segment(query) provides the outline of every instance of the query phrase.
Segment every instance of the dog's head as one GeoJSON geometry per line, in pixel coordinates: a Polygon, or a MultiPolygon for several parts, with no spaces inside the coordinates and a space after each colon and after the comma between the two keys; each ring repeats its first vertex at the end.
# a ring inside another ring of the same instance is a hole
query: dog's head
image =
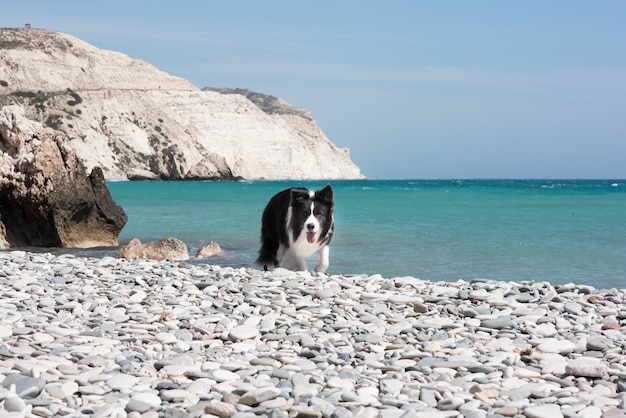
{"type": "Polygon", "coordinates": [[[330,241],[333,229],[333,211],[334,203],[333,192],[331,186],[327,185],[323,189],[312,191],[305,188],[295,188],[291,189],[291,215],[290,217],[294,235],[293,239],[296,240],[304,230],[308,243],[322,242],[325,240],[330,241]]]}

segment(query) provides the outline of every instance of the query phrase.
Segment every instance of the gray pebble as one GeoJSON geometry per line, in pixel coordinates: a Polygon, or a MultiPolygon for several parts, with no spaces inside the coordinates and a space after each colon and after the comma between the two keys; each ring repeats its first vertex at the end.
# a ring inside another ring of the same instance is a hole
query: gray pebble
{"type": "Polygon", "coordinates": [[[481,326],[486,328],[495,329],[511,328],[514,324],[510,316],[501,316],[496,318],[488,319],[481,321],[481,326]]]}

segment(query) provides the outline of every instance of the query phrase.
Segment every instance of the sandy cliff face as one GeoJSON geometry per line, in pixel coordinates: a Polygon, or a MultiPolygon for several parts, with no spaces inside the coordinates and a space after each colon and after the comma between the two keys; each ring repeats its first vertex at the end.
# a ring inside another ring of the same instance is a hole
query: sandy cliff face
{"type": "Polygon", "coordinates": [[[242,90],[201,90],[183,79],[169,75],[152,65],[117,52],[98,49],[76,38],[60,33],[34,29],[0,29],[0,105],[21,104],[29,117],[66,133],[73,148],[89,170],[96,166],[102,167],[106,179],[145,178],[179,179],[196,178],[231,179],[313,179],[362,178],[359,168],[351,161],[348,150],[334,145],[324,134],[308,112],[294,107],[279,99],[242,90]]]}

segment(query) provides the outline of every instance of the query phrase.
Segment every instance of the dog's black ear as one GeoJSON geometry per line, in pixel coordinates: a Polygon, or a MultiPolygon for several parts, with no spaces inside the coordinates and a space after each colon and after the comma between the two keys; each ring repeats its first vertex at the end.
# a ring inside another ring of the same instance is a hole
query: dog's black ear
{"type": "Polygon", "coordinates": [[[332,188],[330,184],[327,184],[324,188],[317,191],[316,192],[316,197],[320,200],[327,203],[332,203],[333,201],[333,192],[332,188]]]}
{"type": "Polygon", "coordinates": [[[291,191],[291,199],[297,201],[303,201],[309,199],[309,195],[308,190],[301,188],[292,188],[291,191]]]}

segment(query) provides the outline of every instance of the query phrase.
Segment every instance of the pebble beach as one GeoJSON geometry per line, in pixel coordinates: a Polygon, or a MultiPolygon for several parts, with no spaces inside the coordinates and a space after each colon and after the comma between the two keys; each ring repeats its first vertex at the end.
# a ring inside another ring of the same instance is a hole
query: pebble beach
{"type": "Polygon", "coordinates": [[[276,269],[270,272],[176,261],[128,260],[111,257],[95,258],[4,250],[0,257],[0,416],[15,417],[357,417],[517,417],[540,418],[579,417],[626,418],[626,290],[543,282],[516,282],[479,279],[449,283],[426,281],[411,277],[386,278],[379,275],[329,275],[276,269]]]}

